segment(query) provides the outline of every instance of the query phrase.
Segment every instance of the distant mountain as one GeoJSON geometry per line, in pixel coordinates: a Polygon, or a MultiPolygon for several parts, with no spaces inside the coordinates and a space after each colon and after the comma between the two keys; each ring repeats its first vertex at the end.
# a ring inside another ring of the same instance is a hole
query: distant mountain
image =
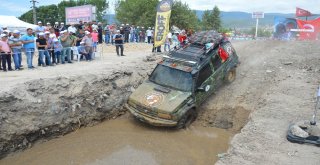
{"type": "MultiPolygon", "coordinates": [[[[235,28],[233,27],[240,28],[245,28],[254,27],[256,22],[256,20],[254,19],[252,19],[252,15],[251,13],[243,12],[223,12],[222,10],[221,15],[221,19],[224,27],[231,28],[235,28]]],[[[264,26],[272,26],[274,23],[274,17],[281,17],[290,18],[295,17],[295,14],[291,14],[271,13],[265,13],[265,18],[259,20],[259,25],[264,26]]],[[[196,14],[201,21],[204,11],[196,10],[196,14]]]]}

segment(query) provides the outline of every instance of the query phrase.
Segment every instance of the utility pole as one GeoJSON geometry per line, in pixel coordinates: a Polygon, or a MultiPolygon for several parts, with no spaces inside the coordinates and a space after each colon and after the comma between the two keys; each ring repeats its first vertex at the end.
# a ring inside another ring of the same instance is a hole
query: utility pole
{"type": "Polygon", "coordinates": [[[36,3],[40,3],[35,0],[31,0],[30,2],[32,3],[32,7],[31,7],[33,10],[33,20],[34,24],[37,24],[36,9],[36,3]]]}

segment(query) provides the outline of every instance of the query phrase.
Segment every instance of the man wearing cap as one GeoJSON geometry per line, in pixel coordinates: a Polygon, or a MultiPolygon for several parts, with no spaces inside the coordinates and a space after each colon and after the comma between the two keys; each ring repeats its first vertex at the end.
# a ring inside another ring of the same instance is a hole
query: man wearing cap
{"type": "Polygon", "coordinates": [[[131,31],[129,24],[126,24],[125,28],[124,26],[125,41],[127,44],[129,41],[130,29],[131,31]]]}
{"type": "Polygon", "coordinates": [[[59,27],[59,23],[57,22],[56,21],[53,27],[57,38],[59,35],[59,31],[60,33],[59,27]]]}
{"type": "Polygon", "coordinates": [[[121,35],[119,30],[117,30],[117,34],[114,35],[113,39],[115,42],[117,55],[120,56],[119,53],[119,47],[121,50],[121,56],[126,56],[123,54],[124,50],[123,43],[124,39],[122,33],[121,35]]]}
{"type": "Polygon", "coordinates": [[[75,42],[74,41],[73,37],[69,35],[68,31],[64,30],[66,31],[63,31],[63,36],[61,36],[60,41],[61,41],[61,45],[63,46],[62,54],[61,55],[61,63],[64,64],[65,64],[65,57],[67,57],[68,63],[72,63],[71,60],[71,47],[74,45],[71,45],[75,42]]]}
{"type": "Polygon", "coordinates": [[[22,39],[23,47],[24,47],[27,58],[27,62],[28,66],[29,69],[33,69],[34,68],[32,64],[34,54],[35,46],[34,42],[35,38],[33,35],[33,30],[30,28],[27,29],[27,35],[26,33],[23,37],[22,35],[21,41],[22,39]]]}
{"type": "Polygon", "coordinates": [[[21,64],[22,58],[21,54],[22,50],[21,51],[22,47],[22,40],[20,38],[20,31],[16,30],[15,31],[14,29],[13,34],[9,39],[9,43],[8,41],[10,47],[11,47],[13,53],[13,57],[15,66],[15,70],[20,70],[21,68],[21,64]]]}
{"type": "Polygon", "coordinates": [[[45,31],[49,31],[50,29],[51,28],[52,28],[50,21],[49,23],[48,21],[46,28],[45,26],[45,31]]]}
{"type": "Polygon", "coordinates": [[[0,46],[0,53],[2,61],[2,67],[3,71],[5,71],[6,73],[7,69],[6,64],[8,64],[8,70],[11,71],[12,71],[11,62],[11,52],[10,48],[8,44],[8,40],[7,37],[9,37],[5,34],[1,34],[0,37],[1,35],[0,46]]]}
{"type": "Polygon", "coordinates": [[[46,41],[45,34],[43,33],[39,33],[39,37],[36,41],[37,46],[39,54],[40,64],[41,65],[44,67],[48,66],[46,65],[51,65],[51,62],[49,54],[47,50],[48,46],[47,39],[46,41]],[[45,61],[47,61],[47,64],[46,63],[45,61]]]}
{"type": "Polygon", "coordinates": [[[64,22],[61,22],[60,24],[59,31],[60,33],[65,30],[67,30],[66,26],[65,26],[64,22]]]}
{"type": "Polygon", "coordinates": [[[35,31],[38,37],[38,34],[42,32],[43,34],[45,31],[45,27],[43,26],[41,20],[40,22],[39,20],[38,25],[35,30],[35,31]]]}

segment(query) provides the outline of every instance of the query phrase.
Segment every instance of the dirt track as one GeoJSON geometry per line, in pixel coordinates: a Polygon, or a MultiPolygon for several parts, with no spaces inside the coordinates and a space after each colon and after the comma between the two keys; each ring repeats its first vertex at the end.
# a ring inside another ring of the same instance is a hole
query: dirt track
{"type": "MultiPolygon", "coordinates": [[[[288,126],[291,122],[310,119],[313,111],[315,101],[315,95],[317,88],[320,83],[320,58],[319,54],[320,50],[320,43],[302,42],[258,41],[233,42],[239,55],[241,63],[237,71],[237,78],[235,82],[222,88],[204,104],[198,119],[193,125],[193,127],[216,127],[226,129],[233,133],[238,132],[243,126],[248,121],[240,133],[234,136],[230,143],[230,147],[227,154],[223,155],[217,164],[242,164],[306,164],[315,165],[320,164],[320,151],[318,147],[305,145],[293,144],[288,142],[285,137],[288,126]]],[[[89,73],[88,69],[96,68],[94,73],[103,73],[101,69],[111,70],[123,66],[128,63],[127,70],[136,66],[145,65],[141,61],[145,54],[141,51],[137,58],[134,57],[138,52],[129,53],[125,60],[115,61],[117,67],[110,62],[102,62],[100,66],[95,63],[80,69],[76,69],[72,74],[76,75],[80,75],[84,73],[89,73]]],[[[11,83],[4,85],[9,88],[13,87],[17,84],[30,79],[28,74],[36,75],[43,72],[49,73],[46,68],[36,72],[27,71],[14,73],[9,79],[11,83]]],[[[66,68],[60,69],[54,74],[45,74],[48,78],[57,76],[61,74],[65,74],[70,67],[66,66],[66,68]]],[[[1,72],[0,77],[5,77],[1,72]]],[[[144,67],[138,69],[143,71],[144,67]]],[[[6,82],[2,79],[0,83],[6,82]]],[[[145,50],[149,51],[147,47],[145,50]]],[[[117,59],[113,57],[110,59],[117,59]]]]}

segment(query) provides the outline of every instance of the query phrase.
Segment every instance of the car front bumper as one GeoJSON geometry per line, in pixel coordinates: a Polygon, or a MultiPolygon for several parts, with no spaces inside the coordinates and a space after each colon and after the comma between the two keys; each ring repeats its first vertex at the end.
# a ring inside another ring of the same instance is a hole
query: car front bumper
{"type": "Polygon", "coordinates": [[[155,126],[163,126],[172,127],[176,126],[178,122],[176,121],[168,120],[152,116],[142,113],[134,108],[130,106],[127,104],[125,104],[125,108],[131,112],[135,117],[141,121],[149,124],[155,126]]]}

